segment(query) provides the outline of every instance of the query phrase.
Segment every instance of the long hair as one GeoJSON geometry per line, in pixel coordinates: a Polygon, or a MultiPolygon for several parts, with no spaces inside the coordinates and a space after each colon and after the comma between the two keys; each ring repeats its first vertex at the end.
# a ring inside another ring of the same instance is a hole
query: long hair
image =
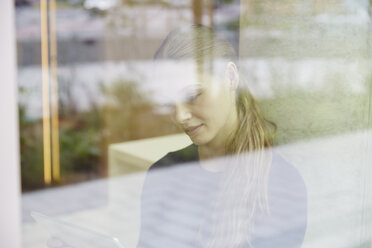
{"type": "MultiPolygon", "coordinates": [[[[258,209],[267,213],[269,212],[267,194],[268,177],[271,163],[271,154],[270,150],[272,133],[270,127],[276,128],[275,124],[269,121],[262,115],[254,98],[250,93],[242,76],[240,74],[240,81],[236,94],[236,108],[238,116],[238,126],[225,144],[226,150],[229,155],[225,162],[229,163],[228,168],[225,172],[220,186],[220,190],[215,203],[211,219],[213,224],[212,229],[207,232],[199,231],[200,239],[204,247],[227,247],[231,248],[238,247],[244,242],[251,244],[251,235],[254,227],[252,218],[258,209]]],[[[176,60],[192,59],[197,65],[198,73],[210,73],[214,75],[221,73],[221,68],[218,64],[226,66],[227,62],[234,62],[238,67],[238,58],[234,49],[228,41],[219,36],[211,29],[201,25],[193,25],[188,27],[178,29],[170,33],[155,54],[155,60],[165,59],[176,60]]],[[[207,225],[202,225],[201,230],[207,225]]]]}

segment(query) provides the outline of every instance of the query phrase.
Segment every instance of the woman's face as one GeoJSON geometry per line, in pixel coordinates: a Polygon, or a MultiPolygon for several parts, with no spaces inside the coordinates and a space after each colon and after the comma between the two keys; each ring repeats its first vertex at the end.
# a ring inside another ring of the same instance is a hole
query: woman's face
{"type": "MultiPolygon", "coordinates": [[[[173,101],[171,105],[172,109],[172,115],[176,123],[190,138],[195,144],[200,146],[205,145],[210,145],[216,147],[225,145],[227,137],[232,131],[237,121],[235,103],[235,93],[236,85],[231,81],[229,77],[224,77],[223,74],[218,77],[199,73],[194,73],[195,70],[185,70],[185,68],[174,75],[178,76],[172,80],[172,83],[177,83],[178,87],[174,92],[173,101]]],[[[226,71],[230,70],[227,65],[226,71]]]]}

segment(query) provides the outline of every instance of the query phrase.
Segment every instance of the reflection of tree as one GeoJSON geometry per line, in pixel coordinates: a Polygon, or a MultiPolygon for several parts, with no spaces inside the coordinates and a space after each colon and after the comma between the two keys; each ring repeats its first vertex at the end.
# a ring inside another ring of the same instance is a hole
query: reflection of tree
{"type": "Polygon", "coordinates": [[[122,81],[120,80],[107,87],[102,86],[102,90],[107,101],[102,110],[103,111],[105,127],[107,130],[109,138],[111,142],[119,142],[136,139],[147,138],[147,137],[163,135],[176,132],[174,126],[168,117],[156,113],[156,106],[150,99],[148,94],[140,90],[138,83],[129,81],[122,81]]]}
{"type": "MultiPolygon", "coordinates": [[[[169,117],[156,112],[156,106],[150,99],[149,95],[141,91],[137,83],[119,80],[107,86],[102,86],[101,90],[107,101],[103,106],[92,102],[89,110],[80,110],[75,106],[70,84],[60,88],[60,114],[59,118],[60,126],[59,130],[60,136],[61,179],[60,184],[64,184],[92,179],[107,175],[107,153],[109,144],[114,143],[175,133],[176,129],[169,117]]],[[[20,105],[19,109],[20,127],[22,189],[26,191],[44,187],[43,175],[42,119],[32,120],[27,118],[26,106],[20,105]]],[[[87,96],[93,99],[94,96],[87,96]]]]}
{"type": "Polygon", "coordinates": [[[72,85],[76,83],[75,78],[74,71],[75,73],[75,68],[72,68],[72,74],[71,79],[67,80],[63,77],[58,77],[59,85],[58,83],[59,101],[59,113],[60,117],[66,116],[76,115],[77,111],[77,104],[74,98],[73,97],[73,89],[72,85]]]}
{"type": "Polygon", "coordinates": [[[21,172],[22,190],[28,190],[36,188],[42,187],[44,183],[43,176],[43,159],[42,126],[41,119],[37,120],[32,120],[27,117],[26,112],[26,107],[20,103],[19,108],[19,119],[20,141],[20,151],[21,156],[20,160],[21,164],[21,172]]]}
{"type": "Polygon", "coordinates": [[[103,86],[101,87],[107,103],[100,109],[103,117],[104,128],[102,131],[104,135],[103,146],[105,165],[107,165],[107,156],[108,146],[113,143],[117,143],[126,141],[146,138],[165,135],[175,133],[177,130],[168,116],[156,112],[157,107],[150,99],[149,95],[140,89],[138,83],[130,81],[119,80],[107,86],[103,86]]]}
{"type": "Polygon", "coordinates": [[[213,28],[214,24],[213,18],[214,14],[214,1],[216,0],[208,0],[205,2],[206,6],[205,7],[204,5],[203,0],[192,0],[192,5],[193,19],[193,23],[196,24],[203,24],[203,9],[204,7],[208,8],[206,10],[208,14],[209,18],[209,22],[208,25],[213,28]]]}
{"type": "Polygon", "coordinates": [[[194,19],[194,23],[197,24],[202,24],[203,6],[203,0],[192,0],[192,7],[194,19]]]}
{"type": "Polygon", "coordinates": [[[66,183],[76,181],[80,181],[99,177],[99,172],[102,162],[100,158],[101,152],[100,146],[101,142],[100,127],[100,117],[97,112],[93,110],[94,111],[87,111],[81,112],[74,116],[61,120],[60,131],[60,144],[61,170],[62,180],[66,183]]]}
{"type": "MultiPolygon", "coordinates": [[[[101,162],[100,157],[100,144],[101,136],[99,135],[100,119],[98,111],[94,110],[82,111],[79,112],[71,95],[71,85],[60,89],[61,97],[59,102],[60,108],[59,124],[60,148],[60,159],[61,179],[60,184],[64,184],[99,177],[98,171],[101,162]]],[[[27,191],[45,187],[43,177],[43,146],[42,119],[40,118],[35,120],[28,118],[25,105],[19,104],[20,143],[21,151],[21,170],[22,190],[27,191]]]]}

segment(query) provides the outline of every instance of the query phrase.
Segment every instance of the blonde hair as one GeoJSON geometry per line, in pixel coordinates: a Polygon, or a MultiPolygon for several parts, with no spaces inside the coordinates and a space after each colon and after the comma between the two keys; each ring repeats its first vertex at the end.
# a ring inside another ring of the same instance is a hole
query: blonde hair
{"type": "MultiPolygon", "coordinates": [[[[237,247],[244,241],[251,245],[251,234],[253,230],[253,217],[259,207],[262,211],[269,212],[267,194],[268,177],[271,163],[271,154],[270,150],[272,133],[270,127],[276,128],[275,124],[265,119],[259,109],[255,100],[246,87],[241,76],[236,98],[236,107],[239,123],[237,128],[226,143],[226,152],[231,155],[227,161],[229,165],[221,184],[221,189],[215,202],[212,216],[213,228],[209,234],[205,235],[199,232],[201,241],[205,247],[227,247],[232,248],[237,247]]],[[[180,60],[185,59],[194,59],[197,63],[199,72],[216,74],[214,62],[219,59],[226,61],[231,61],[238,65],[237,57],[234,49],[228,41],[218,36],[212,29],[199,25],[192,26],[175,30],[169,34],[155,55],[155,60],[166,59],[180,60]]],[[[202,224],[201,229],[205,228],[202,224]]]]}

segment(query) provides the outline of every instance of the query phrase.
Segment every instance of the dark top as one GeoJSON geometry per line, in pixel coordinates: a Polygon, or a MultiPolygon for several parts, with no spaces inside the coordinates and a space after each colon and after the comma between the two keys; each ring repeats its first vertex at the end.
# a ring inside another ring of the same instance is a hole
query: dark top
{"type": "MultiPolygon", "coordinates": [[[[152,248],[203,247],[198,240],[200,222],[209,223],[207,217],[216,198],[222,173],[209,172],[200,167],[196,145],[191,145],[178,151],[169,153],[151,166],[146,176],[141,199],[141,226],[139,243],[137,247],[144,248],[152,248]]],[[[251,238],[253,248],[290,248],[301,247],[305,235],[307,219],[307,192],[303,179],[295,168],[274,151],[269,177],[268,190],[269,215],[261,211],[256,211],[254,218],[254,228],[251,238]]],[[[243,244],[239,247],[251,247],[247,244],[243,244]]]]}

